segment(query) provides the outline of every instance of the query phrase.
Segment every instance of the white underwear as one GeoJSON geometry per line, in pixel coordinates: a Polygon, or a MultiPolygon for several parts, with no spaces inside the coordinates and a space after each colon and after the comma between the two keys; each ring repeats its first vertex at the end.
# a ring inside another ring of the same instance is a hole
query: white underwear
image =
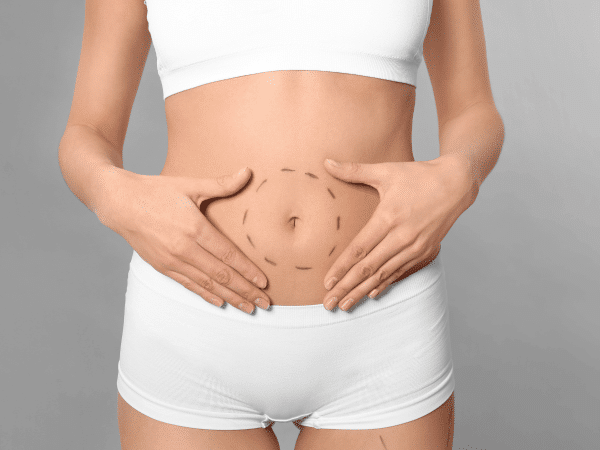
{"type": "Polygon", "coordinates": [[[376,429],[404,423],[420,418],[441,406],[451,395],[455,387],[450,339],[448,302],[442,257],[443,249],[432,263],[383,290],[375,300],[366,296],[348,313],[337,308],[328,312],[322,305],[294,306],[273,305],[266,311],[257,307],[251,316],[227,304],[218,308],[167,276],[157,271],[134,251],[128,276],[123,329],[117,380],[117,391],[133,408],[156,420],[185,427],[222,430],[265,428],[275,422],[299,421],[303,426],[331,429],[376,429]]]}

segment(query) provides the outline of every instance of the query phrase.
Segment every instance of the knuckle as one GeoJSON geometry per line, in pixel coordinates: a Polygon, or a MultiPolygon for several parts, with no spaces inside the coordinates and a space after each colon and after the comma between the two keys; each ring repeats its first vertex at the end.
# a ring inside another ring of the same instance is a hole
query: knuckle
{"type": "Polygon", "coordinates": [[[244,300],[251,300],[250,303],[253,303],[254,301],[259,295],[254,294],[253,296],[252,294],[252,290],[241,288],[237,290],[237,294],[244,300]]]}
{"type": "Polygon", "coordinates": [[[197,243],[210,243],[211,239],[210,227],[206,224],[200,221],[196,224],[196,228],[194,234],[194,238],[197,243]]]}
{"type": "Polygon", "coordinates": [[[427,243],[417,239],[413,246],[413,254],[416,256],[423,255],[427,250],[428,252],[428,247],[429,247],[427,243]]]}
{"type": "Polygon", "coordinates": [[[197,287],[194,282],[186,277],[181,276],[177,278],[177,281],[187,289],[193,291],[195,291],[197,287]]]}
{"type": "Polygon", "coordinates": [[[387,165],[383,167],[384,177],[384,179],[388,180],[392,180],[396,174],[396,173],[395,169],[391,166],[387,165]]]}
{"type": "Polygon", "coordinates": [[[408,232],[408,236],[407,241],[410,245],[414,246],[419,244],[421,241],[420,230],[417,230],[413,228],[411,228],[408,232]]]}
{"type": "Polygon", "coordinates": [[[385,286],[389,286],[390,285],[397,280],[398,276],[398,272],[394,271],[383,281],[383,283],[385,286]]]}
{"type": "Polygon", "coordinates": [[[190,280],[186,279],[181,279],[180,283],[186,288],[189,290],[192,290],[193,286],[193,284],[190,280]]]}
{"type": "Polygon", "coordinates": [[[202,288],[208,291],[212,291],[214,288],[214,284],[213,280],[209,277],[204,277],[200,280],[199,284],[202,288]]]}
{"type": "Polygon", "coordinates": [[[390,225],[394,225],[396,221],[402,214],[395,209],[387,208],[381,208],[381,209],[378,215],[384,223],[385,224],[391,227],[390,225]]]}
{"type": "Polygon", "coordinates": [[[382,213],[381,216],[383,221],[386,226],[391,228],[395,223],[396,217],[397,216],[391,213],[382,213]]]}
{"type": "Polygon", "coordinates": [[[222,186],[226,185],[227,183],[228,176],[227,175],[223,175],[218,177],[217,176],[216,180],[219,185],[222,186]]]}
{"type": "Polygon", "coordinates": [[[186,237],[182,235],[172,240],[170,244],[170,250],[171,254],[179,257],[184,255],[186,251],[187,245],[188,242],[186,237]]]}
{"type": "Polygon", "coordinates": [[[363,258],[365,254],[365,250],[362,246],[356,245],[352,247],[352,256],[357,259],[363,258]]]}
{"type": "Polygon", "coordinates": [[[225,264],[230,265],[236,260],[237,255],[237,251],[232,248],[228,248],[222,256],[221,259],[225,264]]]}
{"type": "Polygon", "coordinates": [[[374,273],[374,270],[372,266],[367,264],[366,265],[362,265],[360,268],[360,273],[363,277],[368,278],[374,273]]]}
{"type": "Polygon", "coordinates": [[[396,270],[388,277],[387,282],[389,284],[396,281],[400,276],[402,273],[402,267],[396,270]]]}
{"type": "Polygon", "coordinates": [[[351,161],[348,169],[350,170],[348,171],[355,174],[360,172],[360,167],[361,167],[357,162],[353,161],[351,161]]]}
{"type": "Polygon", "coordinates": [[[224,286],[229,285],[230,281],[231,283],[232,276],[229,270],[225,269],[219,269],[215,274],[215,280],[220,284],[224,286]]]}
{"type": "Polygon", "coordinates": [[[199,220],[193,224],[193,227],[191,233],[190,233],[195,241],[198,242],[205,238],[205,234],[206,228],[205,224],[201,221],[199,220]]]}
{"type": "Polygon", "coordinates": [[[378,281],[382,281],[386,280],[389,275],[389,274],[388,270],[384,269],[381,269],[378,274],[377,279],[378,281]]]}

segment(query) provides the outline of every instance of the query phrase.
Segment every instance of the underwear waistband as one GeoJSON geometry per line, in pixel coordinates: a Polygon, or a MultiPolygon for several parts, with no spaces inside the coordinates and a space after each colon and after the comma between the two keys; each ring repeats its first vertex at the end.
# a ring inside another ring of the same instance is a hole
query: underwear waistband
{"type": "Polygon", "coordinates": [[[444,275],[444,268],[441,256],[444,250],[441,250],[433,261],[418,271],[384,289],[375,299],[371,299],[366,295],[357,302],[349,313],[336,307],[333,311],[326,310],[322,303],[311,305],[271,305],[267,311],[255,306],[253,314],[248,314],[226,303],[221,308],[209,303],[200,296],[169,277],[156,270],[134,250],[131,258],[128,285],[132,282],[132,276],[152,291],[173,300],[182,302],[205,312],[222,318],[269,326],[292,328],[310,327],[333,324],[362,317],[382,310],[418,296],[425,297],[433,291],[444,275]]]}

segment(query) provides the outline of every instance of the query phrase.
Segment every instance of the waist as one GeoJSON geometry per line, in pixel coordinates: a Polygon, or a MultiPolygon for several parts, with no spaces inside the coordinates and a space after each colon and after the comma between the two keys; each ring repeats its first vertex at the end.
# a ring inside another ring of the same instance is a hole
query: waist
{"type": "Polygon", "coordinates": [[[246,165],[252,170],[252,177],[241,190],[226,198],[213,198],[203,203],[201,211],[213,225],[263,271],[270,283],[265,290],[274,305],[309,305],[321,303],[327,292],[323,285],[323,278],[336,259],[366,224],[379,203],[378,191],[369,185],[349,183],[335,178],[324,167],[325,158],[363,163],[379,163],[391,161],[413,161],[411,142],[411,126],[414,91],[399,83],[331,73],[272,72],[213,83],[179,93],[168,98],[166,103],[169,144],[166,163],[160,175],[212,178],[235,173],[246,165]]]}
{"type": "Polygon", "coordinates": [[[227,171],[237,171],[239,163],[257,166],[271,163],[276,166],[300,160],[305,163],[319,165],[326,158],[367,162],[412,160],[412,123],[415,100],[415,89],[407,84],[347,74],[304,71],[276,71],[245,76],[211,83],[183,91],[167,98],[165,105],[168,133],[168,152],[163,171],[181,174],[218,176],[227,171]]]}
{"type": "MultiPolygon", "coordinates": [[[[376,299],[363,298],[349,314],[338,309],[328,311],[320,304],[292,305],[272,305],[268,312],[256,307],[253,315],[249,315],[226,304],[221,308],[216,308],[197,295],[169,277],[157,271],[137,254],[134,249],[129,269],[126,308],[137,308],[135,304],[141,301],[140,305],[148,314],[160,317],[164,316],[147,302],[165,302],[152,294],[158,294],[162,299],[187,305],[200,311],[210,317],[228,320],[234,320],[247,323],[258,323],[262,326],[301,328],[337,324],[382,312],[387,317],[392,313],[402,315],[407,324],[416,321],[412,318],[419,316],[424,317],[431,314],[424,314],[425,309],[431,309],[431,301],[445,301],[446,293],[445,271],[441,252],[427,265],[385,289],[376,299]]],[[[170,310],[177,305],[165,305],[170,310]]]]}
{"type": "MultiPolygon", "coordinates": [[[[376,189],[368,185],[351,183],[336,178],[323,167],[323,160],[313,161],[294,159],[261,162],[240,157],[233,163],[237,169],[247,165],[253,170],[249,181],[237,192],[227,197],[216,197],[203,202],[200,209],[210,223],[252,261],[266,275],[269,282],[265,291],[274,305],[309,305],[320,304],[328,291],[324,287],[324,278],[329,269],[369,220],[379,204],[379,195],[376,189]]],[[[219,173],[224,175],[235,171],[227,170],[219,173]]],[[[169,175],[177,175],[177,172],[164,172],[169,175]]]]}

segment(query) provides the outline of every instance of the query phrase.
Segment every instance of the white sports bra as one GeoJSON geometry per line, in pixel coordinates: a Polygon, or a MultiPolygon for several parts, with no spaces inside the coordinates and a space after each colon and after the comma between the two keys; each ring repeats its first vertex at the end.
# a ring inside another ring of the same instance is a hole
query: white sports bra
{"type": "Polygon", "coordinates": [[[161,81],[164,99],[173,94],[208,83],[246,75],[279,70],[316,70],[360,75],[416,85],[417,72],[422,59],[423,44],[429,25],[433,0],[145,0],[149,29],[157,57],[157,70],[161,81]]]}

